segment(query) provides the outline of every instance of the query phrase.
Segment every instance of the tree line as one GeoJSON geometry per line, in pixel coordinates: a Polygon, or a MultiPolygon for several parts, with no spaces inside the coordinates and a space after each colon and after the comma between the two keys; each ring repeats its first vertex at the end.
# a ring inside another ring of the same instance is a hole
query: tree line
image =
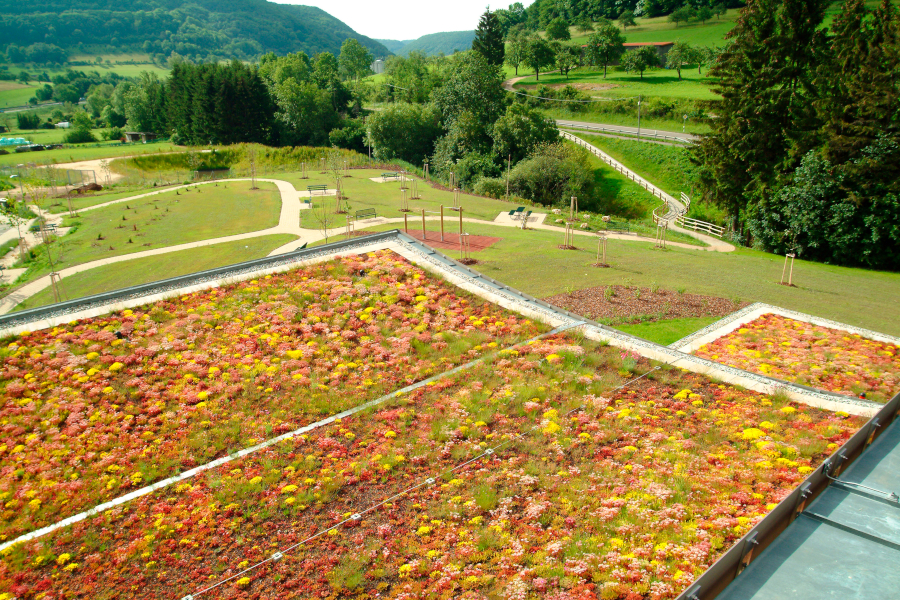
{"type": "Polygon", "coordinates": [[[887,0],[870,10],[863,0],[848,0],[828,30],[822,26],[830,3],[824,0],[750,0],[729,36],[729,43],[710,72],[720,82],[716,90],[723,97],[709,108],[718,116],[711,121],[713,131],[696,148],[695,159],[700,167],[702,195],[728,211],[744,242],[776,253],[794,252],[803,258],[845,265],[897,270],[900,266],[900,88],[900,22],[897,7],[887,0]]]}

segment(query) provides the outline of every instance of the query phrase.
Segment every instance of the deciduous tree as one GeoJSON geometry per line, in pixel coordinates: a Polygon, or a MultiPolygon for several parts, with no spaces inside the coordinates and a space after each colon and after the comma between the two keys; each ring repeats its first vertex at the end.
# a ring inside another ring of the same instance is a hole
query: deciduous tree
{"type": "Polygon", "coordinates": [[[548,39],[553,40],[565,41],[571,39],[568,23],[561,17],[558,17],[554,19],[547,25],[546,32],[548,39]]]}
{"type": "Polygon", "coordinates": [[[539,76],[541,68],[553,65],[555,60],[555,56],[551,47],[548,42],[538,37],[530,38],[527,48],[525,57],[523,62],[535,71],[536,80],[539,80],[539,76]]]}
{"type": "Polygon", "coordinates": [[[622,63],[626,70],[630,72],[639,72],[642,80],[644,71],[649,69],[658,67],[660,61],[659,56],[654,46],[642,46],[625,53],[623,58],[622,63]]]}
{"type": "Polygon", "coordinates": [[[699,53],[687,43],[679,41],[671,47],[666,55],[666,67],[673,68],[677,71],[679,81],[681,78],[681,70],[683,66],[694,62],[699,53]]]}
{"type": "Polygon", "coordinates": [[[625,50],[624,46],[625,40],[624,36],[618,28],[610,23],[603,26],[594,34],[589,37],[586,49],[588,60],[591,64],[603,64],[604,70],[604,78],[606,78],[607,72],[607,66],[621,58],[625,50]]]}
{"type": "Polygon", "coordinates": [[[636,26],[636,22],[634,12],[626,9],[621,12],[618,17],[619,22],[624,32],[629,26],[636,26]]]}

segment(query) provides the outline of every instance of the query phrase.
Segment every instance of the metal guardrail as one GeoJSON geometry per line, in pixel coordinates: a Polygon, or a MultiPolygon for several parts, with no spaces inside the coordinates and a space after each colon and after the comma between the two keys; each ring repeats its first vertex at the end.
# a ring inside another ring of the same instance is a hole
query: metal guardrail
{"type": "Polygon", "coordinates": [[[841,472],[860,455],[887,427],[897,416],[900,409],[900,394],[897,394],[865,425],[858,430],[844,445],[840,447],[767,515],[678,596],[676,600],[710,600],[718,595],[792,523],[814,499],[818,496],[832,483],[827,470],[837,465],[841,472]]]}
{"type": "Polygon", "coordinates": [[[656,139],[662,139],[690,145],[695,143],[691,140],[679,137],[662,134],[654,130],[645,130],[638,134],[637,132],[623,131],[619,128],[611,127],[599,124],[581,124],[575,125],[558,122],[558,126],[593,131],[600,131],[612,133],[620,135],[632,136],[638,139],[646,137],[656,139]]]}

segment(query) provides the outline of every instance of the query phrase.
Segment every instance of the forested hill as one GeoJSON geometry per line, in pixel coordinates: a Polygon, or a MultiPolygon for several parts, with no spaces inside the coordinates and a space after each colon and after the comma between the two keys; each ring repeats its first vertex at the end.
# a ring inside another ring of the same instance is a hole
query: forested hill
{"type": "Polygon", "coordinates": [[[406,56],[413,51],[418,51],[430,56],[440,54],[450,55],[455,52],[469,50],[476,33],[472,31],[443,32],[425,35],[415,40],[404,42],[399,42],[388,40],[386,44],[395,54],[406,56]]]}
{"type": "Polygon", "coordinates": [[[377,41],[358,34],[344,23],[318,8],[305,6],[277,4],[258,0],[0,0],[0,48],[9,44],[25,47],[35,44],[53,44],[69,52],[106,53],[136,51],[167,57],[173,52],[195,60],[222,58],[252,59],[271,50],[279,54],[302,50],[311,55],[325,50],[338,55],[343,40],[354,37],[377,56],[387,56],[391,52],[377,41]]]}

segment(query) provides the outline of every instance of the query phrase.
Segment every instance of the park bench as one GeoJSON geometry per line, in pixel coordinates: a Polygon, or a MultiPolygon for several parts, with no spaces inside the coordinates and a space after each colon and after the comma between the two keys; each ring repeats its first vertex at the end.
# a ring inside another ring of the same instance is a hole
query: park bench
{"type": "Polygon", "coordinates": [[[398,180],[400,175],[396,172],[388,172],[386,173],[382,173],[381,177],[383,181],[390,179],[398,180]]]}
{"type": "Polygon", "coordinates": [[[519,207],[515,209],[508,212],[511,219],[516,220],[523,213],[524,209],[524,207],[519,207]]]}
{"type": "Polygon", "coordinates": [[[327,190],[327,185],[321,184],[323,185],[311,185],[307,186],[307,189],[311,197],[314,191],[320,191],[324,195],[327,190]]]}
{"type": "Polygon", "coordinates": [[[367,208],[369,209],[364,209],[356,211],[356,219],[358,220],[363,219],[374,218],[377,216],[376,209],[372,208],[367,208]]]}
{"type": "Polygon", "coordinates": [[[606,223],[606,229],[610,231],[630,232],[630,227],[628,223],[618,222],[613,222],[611,221],[606,223]]]}

